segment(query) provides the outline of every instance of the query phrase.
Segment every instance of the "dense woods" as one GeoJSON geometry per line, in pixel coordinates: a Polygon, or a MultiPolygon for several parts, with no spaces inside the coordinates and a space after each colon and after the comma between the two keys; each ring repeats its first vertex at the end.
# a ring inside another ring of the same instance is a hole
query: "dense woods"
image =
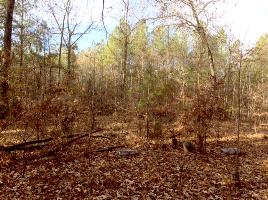
{"type": "Polygon", "coordinates": [[[1,58],[0,85],[0,199],[53,199],[57,198],[76,199],[268,199],[268,193],[268,52],[268,33],[264,33],[254,44],[248,47],[223,24],[219,25],[216,20],[220,18],[217,8],[224,7],[224,0],[117,0],[115,7],[110,6],[111,2],[102,0],[98,7],[95,1],[70,0],[60,1],[1,0],[0,5],[0,54],[1,58]],[[88,48],[81,49],[82,44],[88,48]]]}

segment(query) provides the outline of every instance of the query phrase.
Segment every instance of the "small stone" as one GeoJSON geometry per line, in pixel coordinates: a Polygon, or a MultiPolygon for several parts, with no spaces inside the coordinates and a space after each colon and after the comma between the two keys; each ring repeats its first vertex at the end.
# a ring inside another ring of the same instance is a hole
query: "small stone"
{"type": "Polygon", "coordinates": [[[138,151],[137,150],[129,149],[121,149],[116,152],[119,154],[117,155],[122,156],[137,155],[138,153],[138,151]]]}
{"type": "Polygon", "coordinates": [[[240,149],[235,147],[233,148],[222,148],[221,151],[222,152],[226,154],[232,155],[235,154],[239,154],[240,153],[240,149]]]}

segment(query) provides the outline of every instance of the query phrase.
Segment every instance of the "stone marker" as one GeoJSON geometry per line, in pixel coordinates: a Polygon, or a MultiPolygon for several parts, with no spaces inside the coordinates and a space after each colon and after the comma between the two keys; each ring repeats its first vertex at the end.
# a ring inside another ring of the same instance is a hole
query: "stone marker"
{"type": "Polygon", "coordinates": [[[118,155],[121,156],[122,156],[137,155],[138,153],[138,151],[133,149],[119,149],[121,150],[117,150],[118,155]]]}
{"type": "Polygon", "coordinates": [[[228,148],[222,148],[221,151],[222,152],[225,154],[234,155],[235,154],[239,154],[240,153],[240,149],[235,147],[230,147],[228,148]]]}

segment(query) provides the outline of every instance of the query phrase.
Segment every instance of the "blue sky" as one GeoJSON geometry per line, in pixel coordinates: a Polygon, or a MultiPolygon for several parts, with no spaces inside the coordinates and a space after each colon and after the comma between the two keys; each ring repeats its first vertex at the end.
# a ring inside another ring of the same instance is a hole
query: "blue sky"
{"type": "MultiPolygon", "coordinates": [[[[239,39],[247,46],[252,46],[261,35],[268,32],[268,0],[225,0],[225,3],[218,6],[217,9],[219,16],[215,22],[226,27],[227,30],[229,30],[230,34],[239,39]]],[[[122,0],[106,0],[105,23],[110,32],[115,26],[118,19],[118,14],[122,13],[122,0]]],[[[80,50],[86,49],[91,46],[93,42],[98,42],[105,38],[106,34],[102,31],[94,31],[89,34],[84,36],[78,43],[79,49],[80,50]]],[[[96,20],[101,16],[102,0],[91,0],[95,2],[94,3],[94,7],[91,11],[91,15],[93,15],[96,20]]],[[[147,6],[149,5],[145,5],[146,0],[143,0],[143,7],[147,6]]],[[[130,0],[130,2],[137,2],[137,0],[130,0]]],[[[82,0],[80,0],[80,2],[85,2],[82,0]]],[[[135,15],[137,13],[132,13],[135,15]]],[[[87,17],[85,15],[85,20],[87,17]]]]}
{"type": "MultiPolygon", "coordinates": [[[[85,23],[87,23],[86,20],[93,16],[93,19],[99,23],[99,29],[102,29],[98,31],[94,30],[89,34],[85,35],[78,43],[79,50],[84,50],[88,48],[94,43],[100,42],[102,40],[106,40],[106,33],[103,29],[103,25],[102,21],[99,20],[101,20],[102,4],[102,0],[87,0],[93,2],[93,8],[92,8],[90,13],[88,12],[85,13],[84,18],[85,23]]],[[[104,21],[105,27],[107,30],[109,35],[118,23],[120,19],[123,15],[124,6],[123,5],[123,0],[105,0],[104,21]]],[[[143,11],[148,8],[148,0],[129,0],[130,4],[130,8],[129,15],[133,17],[133,15],[137,22],[139,18],[143,17],[143,11]],[[142,12],[137,12],[140,11],[142,12]]],[[[80,1],[82,6],[81,10],[83,10],[83,0],[75,0],[78,2],[80,1]]]]}

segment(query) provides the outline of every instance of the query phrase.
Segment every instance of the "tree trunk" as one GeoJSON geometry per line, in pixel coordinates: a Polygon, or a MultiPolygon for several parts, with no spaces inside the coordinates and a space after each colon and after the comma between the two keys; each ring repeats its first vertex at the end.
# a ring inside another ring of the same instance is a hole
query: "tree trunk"
{"type": "Polygon", "coordinates": [[[22,0],[21,3],[21,9],[20,24],[21,22],[20,27],[19,39],[20,41],[20,55],[19,55],[20,57],[19,66],[22,67],[24,63],[24,0],[22,0]]]}
{"type": "Polygon", "coordinates": [[[70,34],[69,33],[68,40],[68,48],[67,52],[68,50],[67,55],[67,86],[70,86],[71,80],[71,69],[72,71],[71,66],[72,68],[71,64],[72,66],[71,59],[71,52],[72,48],[71,39],[72,35],[70,34]]]}
{"type": "Polygon", "coordinates": [[[4,42],[4,46],[3,63],[1,71],[1,98],[2,103],[0,117],[2,119],[7,117],[8,113],[9,100],[8,93],[9,88],[8,81],[8,71],[11,65],[11,49],[12,37],[11,39],[12,33],[13,11],[14,9],[15,0],[8,0],[6,1],[7,7],[5,23],[4,42]]]}
{"type": "Polygon", "coordinates": [[[207,49],[208,56],[210,61],[210,74],[212,78],[212,84],[215,90],[217,89],[217,78],[215,72],[215,66],[214,57],[210,46],[208,41],[208,37],[206,33],[205,29],[202,24],[198,16],[198,14],[195,6],[193,1],[191,0],[189,0],[189,4],[191,8],[193,15],[194,18],[196,22],[196,26],[195,28],[197,32],[202,40],[202,41],[205,45],[207,49]]]}
{"type": "Polygon", "coordinates": [[[93,67],[92,81],[91,96],[91,116],[92,114],[91,123],[91,128],[90,132],[92,133],[95,127],[95,100],[96,80],[96,58],[92,58],[94,59],[93,61],[93,65],[94,69],[93,67]]]}
{"type": "MultiPolygon", "coordinates": [[[[126,98],[127,94],[126,96],[127,90],[126,84],[127,76],[127,67],[128,51],[128,36],[126,35],[124,39],[124,51],[123,64],[122,68],[123,66],[123,105],[125,108],[126,104],[126,98]]],[[[127,34],[126,32],[125,34],[127,34]]]]}
{"type": "Polygon", "coordinates": [[[62,22],[61,33],[60,43],[59,50],[58,66],[58,87],[60,84],[60,78],[62,65],[61,63],[62,51],[63,41],[64,37],[63,39],[64,36],[63,36],[65,25],[65,18],[66,14],[64,14],[64,17],[62,22]]]}

